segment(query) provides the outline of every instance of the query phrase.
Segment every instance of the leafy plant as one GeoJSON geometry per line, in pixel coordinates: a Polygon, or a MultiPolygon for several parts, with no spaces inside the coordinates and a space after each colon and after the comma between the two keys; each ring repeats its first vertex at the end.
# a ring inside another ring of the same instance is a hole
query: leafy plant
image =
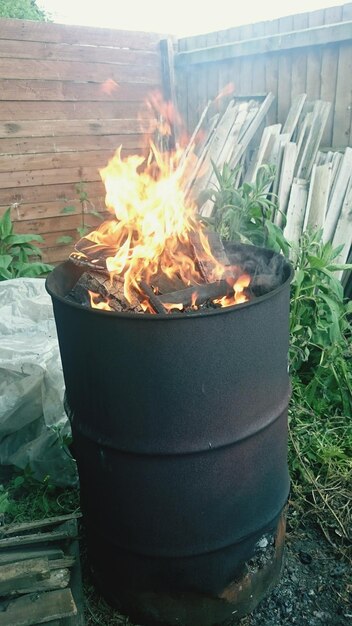
{"type": "Polygon", "coordinates": [[[22,277],[35,277],[46,273],[52,270],[52,266],[41,262],[41,250],[31,242],[35,241],[38,242],[44,241],[40,235],[30,234],[15,234],[11,218],[11,207],[9,207],[0,219],[0,280],[22,277]]]}
{"type": "Polygon", "coordinates": [[[43,21],[47,21],[48,17],[47,13],[43,10],[39,8],[35,0],[1,0],[0,5],[0,17],[34,20],[43,21]]]}
{"type": "MultiPolygon", "coordinates": [[[[80,203],[81,209],[80,213],[81,217],[81,224],[76,229],[80,237],[83,237],[93,229],[93,226],[86,222],[86,215],[93,215],[103,222],[104,218],[101,213],[95,210],[94,205],[89,198],[84,182],[80,181],[75,187],[76,192],[80,203]]],[[[69,236],[63,236],[58,238],[57,243],[68,244],[73,243],[73,238],[69,236]]],[[[67,205],[62,210],[62,214],[71,214],[76,212],[75,206],[71,205],[67,205]]]]}
{"type": "Polygon", "coordinates": [[[321,402],[325,395],[334,400],[336,407],[340,407],[346,414],[352,411],[352,373],[351,328],[347,315],[352,310],[351,303],[345,304],[343,289],[334,272],[346,269],[352,269],[352,265],[335,264],[335,260],[341,251],[341,247],[334,249],[330,243],[322,243],[322,230],[315,233],[307,232],[302,235],[297,252],[296,270],[292,285],[291,304],[291,339],[290,356],[291,370],[300,373],[301,380],[306,384],[306,395],[308,402],[321,402]]]}
{"type": "Polygon", "coordinates": [[[287,255],[290,246],[284,237],[281,229],[273,223],[274,214],[278,210],[276,197],[268,192],[276,175],[273,166],[265,165],[259,168],[254,183],[245,182],[239,187],[235,186],[239,172],[238,168],[232,170],[226,162],[220,171],[213,162],[214,171],[217,181],[215,187],[207,190],[200,195],[199,203],[203,204],[206,200],[211,200],[214,204],[212,218],[206,221],[226,240],[237,241],[267,247],[277,252],[283,251],[287,255]]]}
{"type": "Polygon", "coordinates": [[[70,513],[79,510],[79,498],[77,489],[56,487],[48,474],[43,481],[39,482],[33,476],[29,467],[23,470],[17,470],[6,485],[6,492],[11,506],[6,511],[6,521],[21,522],[70,513]]]}

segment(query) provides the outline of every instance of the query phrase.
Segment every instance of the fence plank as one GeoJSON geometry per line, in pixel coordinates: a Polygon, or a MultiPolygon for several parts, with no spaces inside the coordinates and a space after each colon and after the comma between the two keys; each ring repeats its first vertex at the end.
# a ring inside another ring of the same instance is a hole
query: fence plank
{"type": "MultiPolygon", "coordinates": [[[[50,185],[22,187],[14,187],[0,188],[0,206],[9,206],[13,204],[26,203],[32,204],[37,203],[41,203],[55,201],[62,201],[64,206],[71,203],[72,200],[77,200],[77,183],[82,179],[78,178],[78,181],[71,183],[66,183],[55,181],[55,184],[50,185]]],[[[89,181],[85,183],[85,189],[89,197],[105,197],[105,192],[102,181],[94,182],[89,181]]]]}
{"type": "Polygon", "coordinates": [[[143,152],[148,145],[148,139],[149,135],[135,134],[121,135],[117,134],[105,135],[70,135],[59,137],[27,137],[5,138],[1,138],[1,155],[18,155],[50,153],[54,156],[58,153],[65,152],[79,152],[101,150],[115,150],[118,146],[123,145],[122,155],[131,152],[143,152]]]}
{"type": "Polygon", "coordinates": [[[72,62],[68,61],[6,58],[0,58],[0,74],[3,79],[46,80],[50,81],[54,80],[88,82],[100,83],[105,81],[112,80],[118,84],[125,82],[133,82],[149,84],[155,84],[158,80],[160,72],[160,68],[156,65],[132,64],[132,65],[97,63],[72,62]]]}
{"type": "MultiPolygon", "coordinates": [[[[265,91],[270,92],[276,95],[278,92],[278,81],[279,59],[278,54],[266,54],[265,61],[265,91]]],[[[268,113],[266,121],[267,125],[271,125],[277,122],[278,108],[278,98],[276,97],[268,113]]],[[[264,23],[264,31],[265,35],[277,34],[279,30],[279,20],[273,20],[264,23]]]]}
{"type": "Polygon", "coordinates": [[[179,65],[187,63],[196,64],[219,61],[231,58],[237,57],[258,55],[269,52],[280,52],[310,46],[325,45],[336,41],[340,42],[349,41],[352,37],[352,23],[350,20],[332,25],[325,25],[296,31],[292,31],[278,34],[267,37],[253,38],[247,40],[227,43],[210,49],[206,49],[202,48],[178,54],[177,63],[179,65]]]}
{"type": "Polygon", "coordinates": [[[335,146],[343,147],[349,144],[351,124],[352,88],[351,82],[345,78],[352,75],[352,43],[344,43],[340,45],[337,76],[335,112],[334,117],[334,126],[332,142],[335,146]]]}
{"type": "MultiPolygon", "coordinates": [[[[279,66],[278,70],[279,72],[277,97],[278,101],[278,122],[283,124],[285,122],[291,103],[291,79],[292,63],[291,54],[288,52],[283,52],[279,57],[279,66]]],[[[279,23],[280,33],[292,30],[293,26],[293,19],[291,15],[280,19],[279,23]]]]}
{"type": "Polygon", "coordinates": [[[0,101],[0,120],[8,121],[24,120],[45,120],[52,119],[56,120],[77,119],[91,119],[96,118],[100,119],[149,118],[151,113],[139,102],[127,102],[123,101],[117,102],[51,102],[49,107],[47,102],[43,101],[0,101]]]}
{"type": "Polygon", "coordinates": [[[110,119],[101,120],[93,119],[91,120],[42,120],[40,124],[36,121],[26,121],[4,122],[0,122],[0,137],[42,137],[53,136],[57,137],[68,136],[92,135],[127,134],[132,134],[150,132],[150,124],[149,120],[127,119],[110,119]]]}
{"type": "Polygon", "coordinates": [[[16,100],[45,101],[72,101],[76,102],[85,101],[133,101],[144,102],[150,91],[160,88],[160,82],[148,84],[130,82],[117,84],[113,81],[106,81],[98,83],[83,83],[67,82],[56,80],[45,81],[45,80],[35,80],[5,79],[1,81],[0,101],[16,100]]]}
{"type": "MultiPolygon", "coordinates": [[[[297,95],[307,92],[307,53],[305,49],[293,49],[291,55],[292,64],[291,75],[291,103],[297,95]]],[[[293,16],[293,29],[297,30],[308,29],[308,14],[301,14],[293,16]]]]}
{"type": "Polygon", "coordinates": [[[132,50],[128,48],[111,47],[105,47],[94,45],[69,45],[66,43],[59,44],[55,43],[11,40],[2,38],[2,30],[0,30],[0,57],[20,59],[58,60],[61,61],[80,61],[86,63],[126,64],[128,65],[135,64],[141,66],[160,66],[160,59],[156,46],[154,50],[132,50]]]}
{"type": "Polygon", "coordinates": [[[25,20],[7,19],[0,19],[0,38],[13,40],[36,41],[51,42],[78,45],[90,45],[107,47],[126,48],[134,50],[155,50],[159,42],[164,36],[156,33],[146,32],[136,32],[103,28],[80,26],[71,26],[53,23],[38,22],[25,20]]]}

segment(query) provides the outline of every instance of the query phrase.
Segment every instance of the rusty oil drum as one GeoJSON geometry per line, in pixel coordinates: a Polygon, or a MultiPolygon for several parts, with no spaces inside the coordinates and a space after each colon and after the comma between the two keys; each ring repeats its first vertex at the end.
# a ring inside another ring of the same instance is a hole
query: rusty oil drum
{"type": "MultiPolygon", "coordinates": [[[[190,626],[208,626],[241,616],[252,610],[276,583],[280,575],[284,538],[284,511],[289,489],[287,461],[287,409],[290,392],[288,368],[290,265],[281,257],[279,261],[281,272],[275,289],[245,304],[188,315],[158,315],[107,312],[85,308],[63,299],[83,271],[69,262],[57,266],[47,279],[47,289],[52,297],[66,386],[66,396],[78,469],[89,556],[93,575],[104,595],[141,624],[151,623],[190,626]]],[[[227,249],[228,255],[240,253],[265,264],[275,256],[271,251],[234,244],[227,249]]]]}

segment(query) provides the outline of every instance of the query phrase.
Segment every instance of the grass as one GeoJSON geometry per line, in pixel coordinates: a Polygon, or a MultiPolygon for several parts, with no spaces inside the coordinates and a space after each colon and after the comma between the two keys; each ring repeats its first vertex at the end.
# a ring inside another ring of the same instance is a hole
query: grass
{"type": "Polygon", "coordinates": [[[305,396],[305,387],[297,378],[293,380],[293,394],[289,414],[289,464],[292,482],[292,503],[301,516],[312,516],[329,542],[345,558],[352,560],[351,540],[352,506],[352,423],[350,415],[334,412],[329,404],[325,404],[325,412],[318,413],[312,409],[305,396]]]}

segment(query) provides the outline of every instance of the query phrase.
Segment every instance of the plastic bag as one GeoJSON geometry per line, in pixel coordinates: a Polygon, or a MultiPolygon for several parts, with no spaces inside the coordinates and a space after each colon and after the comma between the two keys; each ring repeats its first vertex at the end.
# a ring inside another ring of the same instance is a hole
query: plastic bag
{"type": "Polygon", "coordinates": [[[41,480],[46,476],[50,476],[51,482],[61,486],[74,485],[77,481],[76,465],[65,444],[66,439],[70,434],[70,426],[64,411],[63,401],[64,395],[64,381],[51,299],[45,289],[44,279],[34,278],[19,278],[0,282],[0,464],[5,465],[14,465],[23,469],[29,466],[35,478],[41,480]]]}

